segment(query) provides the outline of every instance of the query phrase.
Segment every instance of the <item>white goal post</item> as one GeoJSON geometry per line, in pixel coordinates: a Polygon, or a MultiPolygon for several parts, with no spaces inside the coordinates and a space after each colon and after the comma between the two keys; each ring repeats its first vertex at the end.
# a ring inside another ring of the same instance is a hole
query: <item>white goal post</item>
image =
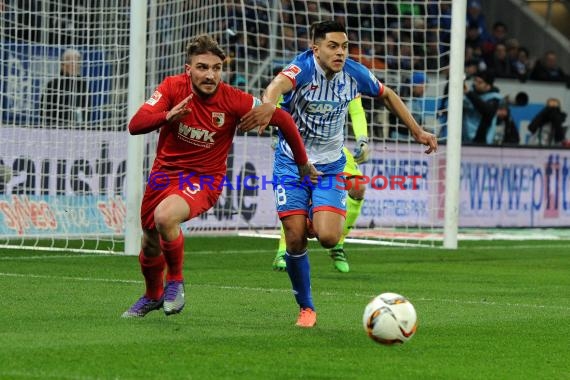
{"type": "MultiPolygon", "coordinates": [[[[230,0],[157,0],[122,2],[103,0],[82,7],[52,0],[37,2],[7,4],[1,19],[2,97],[0,168],[0,247],[138,253],[140,242],[140,201],[156,145],[156,133],[133,137],[125,131],[128,120],[165,76],[183,72],[186,41],[201,32],[213,35],[229,55],[223,80],[258,96],[277,71],[308,46],[307,30],[311,22],[333,18],[346,24],[350,42],[350,56],[366,64],[383,83],[397,91],[422,119],[423,127],[438,134],[445,125],[460,125],[464,27],[466,1],[365,0],[350,2],[322,1],[230,0]],[[79,51],[82,61],[81,77],[89,88],[86,103],[72,106],[68,119],[52,122],[44,116],[48,108],[41,98],[49,81],[59,75],[63,53],[70,49],[79,51]],[[423,99],[414,98],[411,87],[420,79],[425,87],[423,99]]],[[[370,178],[420,175],[420,188],[368,186],[362,213],[350,238],[369,243],[439,245],[457,248],[458,174],[460,151],[459,128],[450,128],[438,154],[426,156],[421,146],[398,134],[398,121],[393,119],[377,99],[364,99],[372,150],[371,160],[360,168],[370,178]]],[[[271,187],[265,186],[254,190],[227,186],[214,209],[184,225],[185,234],[222,233],[275,234],[278,224],[271,187]]],[[[271,136],[237,136],[228,160],[228,177],[235,182],[246,175],[271,176],[271,136]]],[[[347,147],[352,148],[355,141],[351,130],[347,127],[347,147]]]]}

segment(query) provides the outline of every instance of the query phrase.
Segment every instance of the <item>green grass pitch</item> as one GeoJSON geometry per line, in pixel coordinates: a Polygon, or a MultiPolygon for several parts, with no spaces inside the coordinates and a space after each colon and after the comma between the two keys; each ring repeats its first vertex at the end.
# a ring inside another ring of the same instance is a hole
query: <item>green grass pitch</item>
{"type": "Polygon", "coordinates": [[[541,379],[570,379],[570,246],[568,241],[509,241],[461,242],[458,251],[429,248],[388,248],[347,244],[352,272],[346,274],[336,273],[325,251],[312,243],[310,252],[314,298],[319,318],[315,329],[300,329],[293,326],[298,312],[286,274],[270,270],[276,241],[252,238],[220,237],[187,239],[185,266],[187,307],[182,314],[166,317],[161,310],[141,319],[127,320],[119,317],[144,291],[136,256],[31,252],[0,250],[0,379],[541,379]],[[361,323],[363,308],[372,297],[388,290],[409,297],[418,312],[419,328],[412,340],[403,345],[387,347],[375,343],[366,336],[361,323]]]}

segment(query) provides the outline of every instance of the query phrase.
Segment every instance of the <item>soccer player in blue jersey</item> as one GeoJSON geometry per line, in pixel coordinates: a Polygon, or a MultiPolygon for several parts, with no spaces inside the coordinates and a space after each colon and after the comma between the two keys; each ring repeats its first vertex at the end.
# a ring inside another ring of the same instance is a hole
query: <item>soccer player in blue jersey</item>
{"type": "MultiPolygon", "coordinates": [[[[361,212],[364,200],[365,191],[366,187],[362,185],[359,186],[356,181],[362,174],[358,165],[367,162],[369,157],[370,151],[368,144],[368,128],[364,109],[362,105],[362,98],[359,96],[349,102],[348,111],[351,120],[353,132],[356,139],[356,146],[354,152],[354,156],[346,147],[342,148],[346,158],[346,163],[343,172],[348,174],[346,180],[351,181],[350,185],[347,184],[348,189],[346,201],[346,216],[344,224],[342,236],[336,246],[329,250],[329,254],[333,261],[335,269],[342,273],[348,273],[350,269],[347,255],[344,249],[344,241],[354,226],[361,212]]],[[[286,251],[286,246],[285,233],[282,226],[281,231],[278,249],[272,264],[273,269],[277,271],[282,271],[286,270],[286,263],[285,259],[286,251]]]]}
{"type": "MultiPolygon", "coordinates": [[[[349,102],[360,94],[381,98],[387,108],[397,116],[409,129],[410,133],[417,142],[427,146],[426,153],[437,151],[437,141],[435,135],[422,130],[400,98],[389,88],[385,86],[364,66],[348,57],[348,38],[344,26],[336,21],[323,21],[313,25],[312,48],[296,57],[268,86],[263,97],[264,103],[276,104],[280,96],[285,95],[280,107],[291,113],[303,138],[310,160],[323,175],[323,182],[328,177],[336,178],[343,170],[347,160],[343,153],[344,129],[349,102]]],[[[300,308],[296,326],[308,328],[315,326],[317,319],[311,291],[310,268],[307,250],[307,237],[313,232],[323,247],[329,249],[334,248],[342,236],[346,207],[346,190],[336,186],[299,186],[297,169],[293,160],[290,148],[280,134],[274,162],[274,177],[281,179],[274,184],[276,207],[285,232],[287,252],[285,256],[287,271],[291,281],[295,298],[300,308]]],[[[260,134],[268,124],[272,115],[271,108],[258,108],[248,112],[242,119],[240,129],[246,132],[259,126],[260,134]]]]}

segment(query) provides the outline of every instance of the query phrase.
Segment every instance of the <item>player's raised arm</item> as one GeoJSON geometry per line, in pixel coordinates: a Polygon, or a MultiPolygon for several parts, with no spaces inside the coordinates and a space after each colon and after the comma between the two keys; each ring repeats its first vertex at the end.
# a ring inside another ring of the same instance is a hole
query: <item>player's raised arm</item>
{"type": "Polygon", "coordinates": [[[412,115],[399,96],[392,90],[386,86],[384,86],[384,90],[380,96],[383,100],[387,108],[399,118],[402,122],[410,131],[415,140],[419,143],[428,146],[428,148],[425,153],[437,152],[438,145],[436,136],[422,129],[413,117],[412,115]]]}
{"type": "Polygon", "coordinates": [[[158,89],[153,95],[144,105],[140,107],[131,120],[128,126],[130,134],[135,135],[147,133],[162,127],[167,122],[178,119],[190,113],[190,110],[186,106],[192,98],[193,94],[191,94],[170,110],[167,110],[167,107],[165,103],[161,101],[162,95],[158,89]]]}
{"type": "Polygon", "coordinates": [[[284,75],[278,74],[268,86],[262,98],[263,102],[263,105],[254,108],[242,117],[239,128],[243,133],[259,127],[258,133],[261,134],[266,127],[268,126],[272,116],[275,111],[277,102],[283,94],[287,93],[293,88],[293,84],[289,78],[284,75]]]}

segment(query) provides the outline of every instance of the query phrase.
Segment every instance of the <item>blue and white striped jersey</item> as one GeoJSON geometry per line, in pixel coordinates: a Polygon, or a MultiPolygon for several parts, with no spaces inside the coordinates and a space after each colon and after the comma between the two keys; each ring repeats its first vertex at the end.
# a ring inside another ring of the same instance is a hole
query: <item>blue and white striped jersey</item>
{"type": "MultiPolygon", "coordinates": [[[[384,87],[374,75],[366,67],[352,59],[348,58],[342,71],[336,74],[331,80],[327,80],[324,72],[315,59],[312,50],[308,50],[295,58],[280,74],[288,77],[293,83],[293,89],[284,95],[281,107],[291,114],[297,125],[305,144],[309,159],[312,163],[321,164],[335,162],[341,157],[344,138],[343,128],[346,122],[349,102],[360,94],[376,97],[382,94],[384,87]]],[[[279,135],[280,150],[292,159],[291,150],[281,135],[279,135]]]]}

